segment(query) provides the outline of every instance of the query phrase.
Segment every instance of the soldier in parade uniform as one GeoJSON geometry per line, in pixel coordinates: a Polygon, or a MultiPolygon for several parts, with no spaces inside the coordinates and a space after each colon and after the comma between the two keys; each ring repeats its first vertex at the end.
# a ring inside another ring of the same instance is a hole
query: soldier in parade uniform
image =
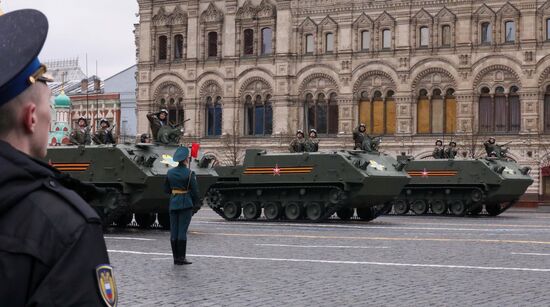
{"type": "Polygon", "coordinates": [[[84,117],[80,117],[78,120],[78,125],[79,127],[71,132],[70,137],[70,142],[74,145],[91,145],[90,128],[87,121],[84,117]]]}
{"type": "Polygon", "coordinates": [[[307,152],[317,152],[319,148],[319,140],[317,137],[317,133],[316,129],[310,129],[309,136],[305,142],[304,145],[304,151],[307,152]]]}
{"type": "Polygon", "coordinates": [[[354,148],[354,150],[358,150],[357,149],[361,150],[366,136],[367,136],[366,132],[366,128],[365,124],[361,123],[353,132],[354,148]]]}
{"type": "Polygon", "coordinates": [[[158,139],[158,133],[161,127],[166,126],[168,123],[168,111],[165,109],[161,109],[159,112],[155,113],[151,113],[147,114],[147,119],[149,120],[153,138],[156,142],[158,139]]]}
{"type": "Polygon", "coordinates": [[[445,157],[445,152],[442,141],[438,139],[435,144],[436,147],[434,149],[432,155],[433,158],[438,159],[444,159],[445,157]]]}
{"type": "Polygon", "coordinates": [[[51,92],[46,83],[53,80],[45,75],[47,69],[37,58],[47,36],[48,21],[41,12],[34,10],[20,10],[0,15],[0,140],[0,257],[0,306],[116,306],[118,296],[112,268],[109,261],[99,216],[78,194],[64,186],[66,182],[57,170],[38,160],[46,156],[49,126],[51,121],[50,108],[51,92]]]}
{"type": "Polygon", "coordinates": [[[174,263],[176,265],[183,265],[192,264],[186,258],[187,236],[187,232],[192,216],[200,207],[198,188],[195,174],[188,168],[189,156],[189,149],[186,147],[179,147],[174,155],[173,160],[179,163],[178,166],[168,171],[165,183],[165,192],[171,194],[169,206],[170,222],[170,229],[171,233],[170,237],[174,263]]]}
{"type": "Polygon", "coordinates": [[[113,125],[112,129],[108,120],[103,118],[100,122],[100,128],[94,135],[93,139],[95,143],[100,144],[116,144],[116,143],[112,130],[114,127],[113,125]]]}
{"type": "Polygon", "coordinates": [[[454,159],[456,156],[458,152],[456,148],[457,145],[456,142],[452,141],[449,144],[448,148],[446,148],[444,152],[445,158],[450,159],[454,159]]]}
{"type": "Polygon", "coordinates": [[[296,136],[292,141],[289,146],[289,150],[291,153],[304,152],[305,139],[304,138],[304,133],[302,130],[298,130],[296,134],[296,136]]]}

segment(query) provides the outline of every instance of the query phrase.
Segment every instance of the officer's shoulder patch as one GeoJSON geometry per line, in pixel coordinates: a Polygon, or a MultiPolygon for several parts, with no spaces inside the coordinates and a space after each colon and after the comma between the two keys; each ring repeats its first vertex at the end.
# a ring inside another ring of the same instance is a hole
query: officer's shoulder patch
{"type": "Polygon", "coordinates": [[[113,273],[113,268],[109,265],[103,264],[96,267],[95,271],[98,283],[99,291],[102,298],[105,303],[107,307],[113,307],[117,306],[118,294],[116,285],[113,273]]]}

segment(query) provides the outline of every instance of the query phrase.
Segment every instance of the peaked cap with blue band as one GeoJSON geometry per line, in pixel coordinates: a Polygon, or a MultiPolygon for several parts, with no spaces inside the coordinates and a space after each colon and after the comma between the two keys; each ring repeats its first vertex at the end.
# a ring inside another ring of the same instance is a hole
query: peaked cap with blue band
{"type": "Polygon", "coordinates": [[[174,155],[173,160],[173,161],[178,162],[179,162],[183,161],[187,159],[189,155],[189,149],[185,146],[182,146],[178,147],[174,155]]]}
{"type": "Polygon", "coordinates": [[[42,81],[46,82],[52,80],[44,75],[46,71],[46,67],[40,63],[37,57],[41,50],[45,42],[48,31],[48,22],[46,16],[38,10],[26,9],[11,12],[0,16],[0,107],[19,95],[37,81],[42,81]]]}

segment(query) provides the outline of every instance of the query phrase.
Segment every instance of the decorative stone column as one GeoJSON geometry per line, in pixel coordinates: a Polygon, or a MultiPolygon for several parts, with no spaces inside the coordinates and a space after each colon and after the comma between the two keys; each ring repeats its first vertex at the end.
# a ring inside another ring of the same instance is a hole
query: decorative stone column
{"type": "Polygon", "coordinates": [[[521,118],[521,127],[520,134],[537,134],[539,131],[539,120],[544,116],[544,112],[539,110],[538,97],[539,99],[538,91],[537,87],[532,89],[525,89],[520,92],[521,118]]]}
{"type": "Polygon", "coordinates": [[[412,114],[416,114],[416,102],[413,103],[413,99],[410,93],[395,93],[396,109],[396,135],[403,136],[409,136],[417,132],[415,127],[416,123],[412,114]]]}
{"type": "Polygon", "coordinates": [[[338,128],[338,135],[347,136],[351,135],[356,125],[355,116],[355,112],[353,95],[349,94],[340,94],[337,99],[339,115],[338,122],[339,123],[338,128]]]}

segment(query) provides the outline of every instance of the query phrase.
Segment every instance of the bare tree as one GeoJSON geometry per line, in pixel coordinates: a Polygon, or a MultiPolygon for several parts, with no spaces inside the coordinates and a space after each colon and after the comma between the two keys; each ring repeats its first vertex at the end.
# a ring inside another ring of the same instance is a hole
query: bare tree
{"type": "Polygon", "coordinates": [[[480,154],[481,146],[479,142],[480,134],[473,131],[466,133],[466,131],[462,131],[464,132],[463,142],[463,148],[466,149],[466,156],[463,155],[464,157],[475,158],[479,156],[480,154]]]}
{"type": "Polygon", "coordinates": [[[233,124],[231,133],[226,134],[222,136],[222,143],[221,141],[223,147],[220,151],[220,161],[223,165],[234,166],[238,165],[240,160],[239,149],[240,141],[240,137],[238,133],[237,126],[237,122],[234,122],[233,124]]]}

